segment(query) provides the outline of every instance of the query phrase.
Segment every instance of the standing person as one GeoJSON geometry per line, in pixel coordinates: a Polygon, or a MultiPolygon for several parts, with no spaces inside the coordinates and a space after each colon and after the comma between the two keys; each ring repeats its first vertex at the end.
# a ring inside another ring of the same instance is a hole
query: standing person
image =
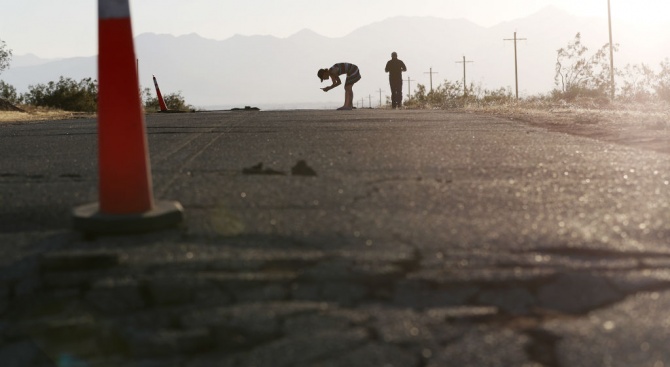
{"type": "Polygon", "coordinates": [[[361,77],[359,69],[356,65],[349,63],[337,63],[329,69],[326,68],[318,70],[317,75],[320,78],[321,82],[329,78],[333,81],[333,85],[321,88],[325,93],[341,84],[340,75],[346,74],[345,89],[345,98],[344,105],[337,110],[353,110],[353,85],[362,78],[361,77]]]}
{"type": "Polygon", "coordinates": [[[389,79],[391,90],[392,108],[398,108],[402,107],[402,87],[403,83],[402,72],[406,72],[407,69],[403,61],[399,60],[397,57],[397,53],[393,51],[392,55],[392,59],[387,62],[385,70],[389,75],[389,79]]]}

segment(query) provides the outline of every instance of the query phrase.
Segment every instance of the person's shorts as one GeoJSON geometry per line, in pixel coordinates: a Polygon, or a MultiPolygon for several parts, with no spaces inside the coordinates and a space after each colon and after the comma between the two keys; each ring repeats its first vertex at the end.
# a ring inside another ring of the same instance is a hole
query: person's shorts
{"type": "Polygon", "coordinates": [[[354,67],[356,68],[352,70],[347,74],[346,82],[345,80],[345,86],[350,85],[352,85],[357,82],[361,79],[360,71],[359,71],[358,67],[354,67]]]}

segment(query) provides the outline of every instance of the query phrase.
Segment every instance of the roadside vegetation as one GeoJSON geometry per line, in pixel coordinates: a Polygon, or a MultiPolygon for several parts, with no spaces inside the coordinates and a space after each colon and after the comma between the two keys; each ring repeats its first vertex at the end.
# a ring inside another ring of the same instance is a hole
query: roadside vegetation
{"type": "MultiPolygon", "coordinates": [[[[97,109],[98,87],[98,81],[90,78],[85,78],[79,81],[61,76],[57,82],[51,82],[44,84],[31,85],[26,93],[18,94],[14,87],[0,80],[0,97],[19,108],[26,111],[38,108],[74,112],[95,113],[97,109]]],[[[193,109],[186,102],[180,92],[163,95],[167,107],[172,110],[187,111],[193,109]]],[[[150,88],[145,88],[141,94],[143,106],[147,113],[158,111],[159,107],[158,99],[150,88]]]]}
{"type": "Polygon", "coordinates": [[[670,60],[666,59],[656,67],[645,64],[627,65],[622,69],[615,68],[616,84],[615,99],[610,98],[611,85],[608,43],[591,54],[588,47],[582,43],[579,32],[565,47],[557,50],[554,80],[556,86],[550,93],[522,98],[518,102],[511,88],[486,89],[472,83],[464,87],[463,82],[446,80],[429,92],[424,85],[418,84],[413,94],[404,102],[407,108],[423,109],[470,108],[488,108],[497,109],[511,107],[553,108],[557,106],[574,106],[582,108],[614,109],[626,106],[644,106],[653,105],[664,106],[670,103],[670,60]]]}
{"type": "MultiPolygon", "coordinates": [[[[181,92],[171,93],[163,96],[164,101],[169,110],[184,111],[188,111],[193,110],[193,107],[187,104],[184,97],[181,95],[181,92]]],[[[158,98],[154,91],[150,88],[144,88],[141,95],[145,111],[150,112],[154,112],[160,110],[158,98]]]]}
{"type": "MultiPolygon", "coordinates": [[[[40,120],[69,118],[81,116],[86,117],[93,117],[97,110],[98,81],[91,78],[85,78],[79,81],[61,76],[58,81],[52,81],[45,84],[30,85],[26,93],[18,93],[15,87],[0,79],[0,121],[17,121],[40,120]]],[[[163,96],[168,109],[179,111],[189,111],[194,110],[186,101],[180,92],[168,94],[163,96]]],[[[159,110],[158,98],[149,87],[140,91],[145,112],[151,113],[159,110]]],[[[5,42],[0,39],[0,74],[11,66],[12,50],[8,48],[5,42]]]]}

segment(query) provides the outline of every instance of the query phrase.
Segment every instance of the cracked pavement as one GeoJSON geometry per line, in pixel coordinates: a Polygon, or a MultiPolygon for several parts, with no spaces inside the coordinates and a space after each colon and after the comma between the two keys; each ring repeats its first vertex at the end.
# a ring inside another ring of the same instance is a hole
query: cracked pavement
{"type": "Polygon", "coordinates": [[[97,200],[96,121],[76,120],[4,125],[0,131],[0,331],[0,358],[5,366],[407,366],[411,367],[474,366],[570,367],[575,366],[662,366],[670,364],[670,250],[670,161],[667,155],[564,134],[506,119],[438,111],[346,111],[209,112],[147,116],[155,199],[177,200],[185,207],[185,220],[179,227],[141,235],[92,237],[70,230],[69,213],[74,207],[97,200]]]}

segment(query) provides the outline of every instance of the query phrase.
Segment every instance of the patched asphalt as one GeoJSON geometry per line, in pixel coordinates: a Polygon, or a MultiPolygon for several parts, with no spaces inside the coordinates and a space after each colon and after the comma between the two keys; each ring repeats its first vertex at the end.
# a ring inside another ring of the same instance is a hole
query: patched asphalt
{"type": "Polygon", "coordinates": [[[70,213],[75,207],[97,201],[97,131],[95,119],[8,124],[0,127],[0,359],[3,366],[419,366],[524,366],[528,367],[617,366],[661,366],[669,364],[670,234],[670,160],[667,155],[549,131],[514,120],[442,111],[366,110],[347,111],[246,111],[148,115],[147,124],[155,199],[179,201],[184,208],[184,222],[174,228],[140,235],[96,236],[72,231],[70,213]]]}

